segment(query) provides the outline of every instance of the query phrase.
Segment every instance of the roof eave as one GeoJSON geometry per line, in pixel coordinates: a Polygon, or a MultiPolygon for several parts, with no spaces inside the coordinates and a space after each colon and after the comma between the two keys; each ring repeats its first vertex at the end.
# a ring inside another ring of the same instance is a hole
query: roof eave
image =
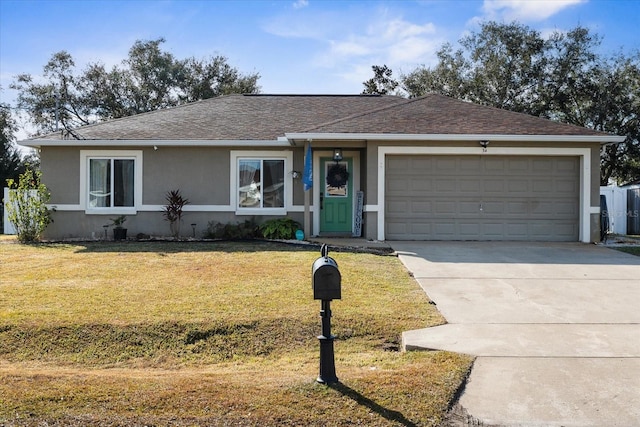
{"type": "Polygon", "coordinates": [[[100,140],[60,140],[34,139],[19,141],[18,144],[22,146],[34,148],[49,147],[102,147],[106,146],[115,147],[128,147],[132,146],[139,147],[289,147],[290,143],[288,139],[283,139],[279,138],[278,140],[110,140],[106,139],[100,140]]]}
{"type": "Polygon", "coordinates": [[[407,141],[506,141],[514,142],[515,141],[526,142],[584,142],[599,143],[602,145],[614,144],[623,142],[627,137],[612,135],[519,135],[497,134],[401,134],[379,133],[285,133],[286,138],[290,141],[301,140],[368,140],[377,141],[384,140],[407,141]]]}
{"type": "Polygon", "coordinates": [[[627,137],[611,135],[519,135],[497,134],[400,134],[378,133],[285,133],[285,136],[274,140],[110,140],[106,139],[98,140],[65,140],[31,139],[17,142],[21,146],[34,148],[49,147],[101,147],[105,146],[122,147],[134,146],[139,147],[279,147],[296,146],[295,141],[322,140],[369,141],[475,141],[546,142],[579,142],[598,143],[602,145],[614,144],[623,142],[627,137]]]}

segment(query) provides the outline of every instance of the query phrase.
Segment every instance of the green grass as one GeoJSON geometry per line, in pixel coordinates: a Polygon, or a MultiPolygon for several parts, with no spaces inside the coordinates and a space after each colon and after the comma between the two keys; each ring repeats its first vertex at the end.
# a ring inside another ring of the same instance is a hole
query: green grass
{"type": "Polygon", "coordinates": [[[401,331],[440,324],[444,321],[396,257],[360,253],[332,252],[342,272],[342,300],[332,302],[336,368],[340,383],[330,388],[315,383],[318,369],[319,301],[313,301],[310,281],[311,265],[320,253],[305,247],[265,243],[108,243],[20,245],[2,238],[0,252],[0,425],[347,425],[438,425],[470,368],[471,358],[444,352],[398,353],[401,331]]]}
{"type": "Polygon", "coordinates": [[[616,249],[623,252],[638,256],[640,256],[640,246],[629,246],[625,247],[615,247],[615,249],[616,249]]]}

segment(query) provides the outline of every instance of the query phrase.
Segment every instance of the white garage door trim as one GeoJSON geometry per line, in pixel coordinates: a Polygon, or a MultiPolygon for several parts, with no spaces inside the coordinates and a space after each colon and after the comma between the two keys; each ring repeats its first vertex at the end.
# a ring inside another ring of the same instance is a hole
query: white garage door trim
{"type": "Polygon", "coordinates": [[[590,243],[590,213],[599,213],[599,208],[591,209],[591,150],[587,148],[541,148],[497,147],[493,148],[489,147],[486,153],[481,148],[469,147],[405,147],[379,146],[378,151],[378,207],[370,206],[367,211],[377,211],[377,240],[385,240],[385,194],[386,156],[402,154],[409,155],[474,155],[495,156],[499,155],[522,156],[578,156],[580,160],[580,195],[579,238],[581,242],[590,243]]]}

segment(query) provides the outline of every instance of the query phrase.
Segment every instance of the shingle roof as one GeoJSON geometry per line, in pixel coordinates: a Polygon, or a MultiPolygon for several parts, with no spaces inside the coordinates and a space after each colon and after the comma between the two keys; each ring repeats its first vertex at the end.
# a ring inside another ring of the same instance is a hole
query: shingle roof
{"type": "Polygon", "coordinates": [[[546,119],[529,115],[471,103],[436,94],[428,95],[378,109],[309,128],[305,132],[324,133],[377,133],[400,134],[429,134],[433,135],[448,134],[538,135],[579,135],[592,136],[605,134],[587,128],[561,123],[546,119]]]}
{"type": "MultiPolygon", "coordinates": [[[[385,106],[406,102],[404,98],[393,96],[319,95],[228,95],[195,102],[168,109],[151,112],[82,127],[73,132],[83,139],[97,140],[274,140],[288,132],[301,130],[349,116],[355,113],[361,113],[385,106]]],[[[59,135],[50,135],[46,139],[59,139],[59,135]]]]}
{"type": "MultiPolygon", "coordinates": [[[[350,95],[232,95],[213,98],[176,107],[104,122],[79,128],[73,131],[80,139],[95,140],[274,140],[288,133],[327,133],[456,134],[531,135],[566,135],[593,136],[606,134],[585,128],[559,123],[545,119],[465,102],[435,94],[430,94],[420,98],[410,99],[392,96],[350,95]]],[[[51,134],[38,139],[61,139],[59,134],[51,134]]]]}

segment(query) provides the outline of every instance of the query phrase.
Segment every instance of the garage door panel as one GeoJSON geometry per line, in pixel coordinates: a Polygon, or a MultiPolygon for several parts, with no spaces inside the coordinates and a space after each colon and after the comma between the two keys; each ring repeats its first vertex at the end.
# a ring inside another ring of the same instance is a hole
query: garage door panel
{"type": "Polygon", "coordinates": [[[460,193],[465,193],[476,194],[480,191],[482,187],[480,182],[476,179],[471,179],[463,178],[457,180],[457,186],[456,191],[460,193]]]}
{"type": "Polygon", "coordinates": [[[468,175],[477,176],[482,170],[482,163],[478,157],[470,157],[466,158],[462,158],[458,159],[459,165],[458,163],[458,168],[463,176],[468,175]]]}
{"type": "Polygon", "coordinates": [[[434,204],[435,210],[434,208],[434,213],[440,215],[450,216],[454,216],[457,212],[456,205],[456,201],[436,201],[434,204]]]}
{"type": "Polygon", "coordinates": [[[433,159],[429,158],[421,157],[416,157],[411,159],[411,169],[417,171],[434,168],[433,167],[433,159]]]}
{"type": "Polygon", "coordinates": [[[574,161],[574,159],[569,157],[565,158],[560,158],[555,162],[556,168],[557,170],[572,171],[577,173],[579,168],[579,162],[574,161]]]}
{"type": "Polygon", "coordinates": [[[481,226],[480,224],[476,222],[472,222],[468,223],[463,221],[459,221],[459,226],[458,224],[460,234],[463,235],[473,236],[476,235],[481,232],[481,226]]]}
{"type": "Polygon", "coordinates": [[[498,193],[500,195],[504,194],[505,190],[506,183],[503,178],[498,179],[494,178],[488,179],[483,180],[481,184],[483,185],[484,190],[484,194],[498,193]]]}
{"type": "Polygon", "coordinates": [[[405,235],[409,234],[408,227],[408,223],[406,222],[390,221],[386,223],[386,225],[387,233],[391,235],[405,235]]]}
{"type": "Polygon", "coordinates": [[[456,226],[455,222],[451,221],[440,221],[433,224],[432,229],[435,236],[439,239],[447,240],[450,239],[456,235],[456,226]]]}
{"type": "Polygon", "coordinates": [[[518,158],[512,157],[508,163],[507,170],[510,174],[517,175],[521,174],[524,172],[529,172],[530,168],[530,162],[525,158],[518,158]]]}
{"type": "Polygon", "coordinates": [[[575,217],[579,214],[577,205],[575,203],[571,203],[566,201],[559,201],[553,204],[554,213],[559,216],[563,216],[567,218],[575,217]]]}
{"type": "Polygon", "coordinates": [[[569,195],[573,194],[579,190],[579,188],[574,180],[568,180],[560,179],[555,182],[555,186],[556,194],[563,195],[562,193],[569,195]]]}
{"type": "Polygon", "coordinates": [[[456,191],[456,183],[454,180],[446,179],[439,179],[441,178],[433,180],[433,190],[436,195],[439,193],[444,193],[448,194],[448,193],[456,191]]]}
{"type": "Polygon", "coordinates": [[[431,232],[432,228],[432,224],[428,223],[420,222],[416,223],[412,223],[411,226],[410,231],[412,234],[421,235],[429,235],[431,232]]]}
{"type": "Polygon", "coordinates": [[[395,192],[402,194],[409,186],[412,181],[405,177],[393,177],[388,180],[388,186],[387,190],[388,194],[392,194],[395,192]]]}
{"type": "Polygon", "coordinates": [[[531,218],[535,218],[537,214],[538,215],[550,216],[555,214],[556,209],[553,202],[535,200],[530,203],[531,208],[530,212],[531,218]]]}
{"type": "Polygon", "coordinates": [[[426,191],[430,191],[433,189],[432,182],[429,180],[416,179],[411,181],[407,186],[406,184],[403,190],[406,192],[407,189],[409,189],[413,192],[412,195],[419,195],[426,191]]]}
{"type": "Polygon", "coordinates": [[[490,201],[488,202],[483,202],[481,208],[482,208],[481,212],[481,216],[494,215],[506,215],[505,208],[505,202],[490,201]]]}
{"type": "Polygon", "coordinates": [[[458,170],[457,163],[457,159],[445,156],[435,158],[435,169],[440,172],[445,174],[449,173],[453,170],[458,170]]]}
{"type": "Polygon", "coordinates": [[[430,240],[517,240],[578,241],[579,223],[579,161],[577,157],[466,156],[417,156],[387,156],[385,211],[386,238],[391,239],[430,240]],[[392,160],[397,157],[402,161],[392,160]]]}
{"type": "Polygon", "coordinates": [[[416,212],[425,214],[428,213],[432,213],[432,209],[433,209],[431,201],[419,201],[419,200],[411,203],[411,208],[406,211],[409,215],[412,212],[416,212]]]}
{"type": "Polygon", "coordinates": [[[553,162],[551,158],[542,157],[544,158],[538,158],[532,160],[532,170],[535,172],[551,173],[554,169],[553,162]]]}
{"type": "Polygon", "coordinates": [[[411,160],[410,158],[394,156],[395,157],[390,157],[387,161],[387,171],[391,173],[395,171],[408,171],[412,169],[409,167],[411,160]]]}
{"type": "Polygon", "coordinates": [[[486,236],[487,239],[492,240],[502,240],[505,238],[505,234],[504,229],[505,225],[502,223],[487,223],[482,225],[481,233],[486,236]]]}
{"type": "Polygon", "coordinates": [[[529,183],[531,183],[527,180],[517,179],[513,179],[515,180],[508,181],[507,184],[507,189],[510,193],[523,192],[528,192],[529,190],[529,183]]]}
{"type": "Polygon", "coordinates": [[[527,200],[516,200],[514,201],[510,201],[506,202],[506,206],[507,214],[511,216],[527,217],[532,211],[534,209],[531,202],[527,200]]]}
{"type": "Polygon", "coordinates": [[[458,213],[462,214],[463,215],[471,215],[474,217],[476,217],[479,210],[479,203],[474,201],[461,201],[459,202],[458,203],[458,213]]]}
{"type": "Polygon", "coordinates": [[[511,222],[506,225],[506,234],[517,240],[527,240],[528,236],[528,222],[511,222]]]}
{"type": "Polygon", "coordinates": [[[499,172],[500,173],[504,173],[505,169],[507,169],[506,163],[503,158],[487,158],[484,162],[484,169],[486,172],[493,173],[499,172]]]}
{"type": "Polygon", "coordinates": [[[553,192],[554,188],[554,184],[552,180],[550,179],[546,179],[548,180],[537,180],[532,182],[532,192],[535,193],[549,193],[553,192]]]}
{"type": "Polygon", "coordinates": [[[408,212],[408,207],[410,203],[409,201],[405,200],[400,200],[397,199],[393,200],[388,200],[387,203],[387,211],[391,214],[400,214],[408,212]]]}

